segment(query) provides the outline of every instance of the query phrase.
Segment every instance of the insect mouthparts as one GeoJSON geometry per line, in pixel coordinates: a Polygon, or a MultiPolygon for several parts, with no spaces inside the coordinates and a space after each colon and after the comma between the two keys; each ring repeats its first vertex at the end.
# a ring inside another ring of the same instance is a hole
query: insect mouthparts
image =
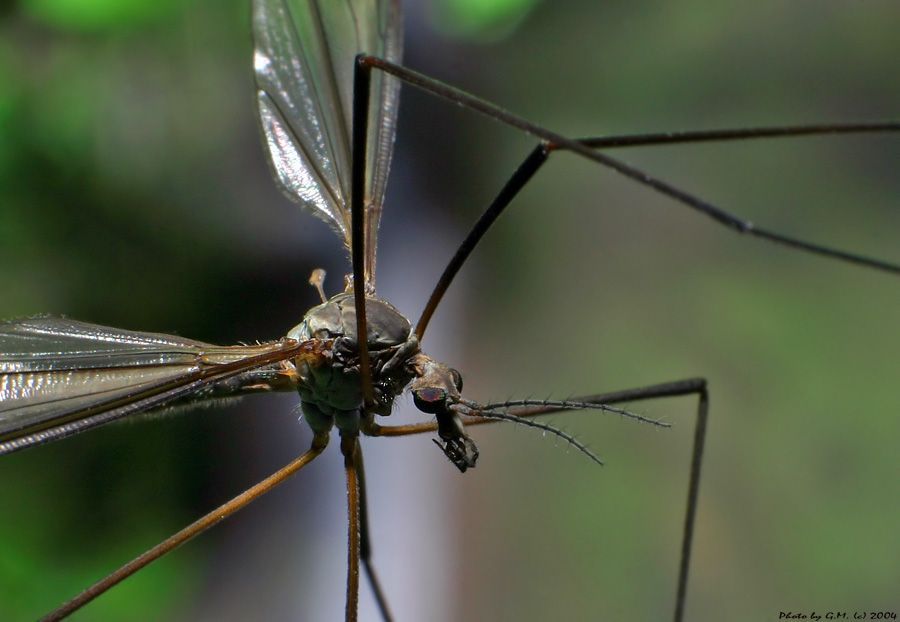
{"type": "Polygon", "coordinates": [[[467,436],[463,436],[445,440],[442,442],[432,438],[432,442],[440,448],[451,462],[464,474],[468,468],[475,468],[477,460],[479,456],[479,452],[473,440],[467,436]]]}

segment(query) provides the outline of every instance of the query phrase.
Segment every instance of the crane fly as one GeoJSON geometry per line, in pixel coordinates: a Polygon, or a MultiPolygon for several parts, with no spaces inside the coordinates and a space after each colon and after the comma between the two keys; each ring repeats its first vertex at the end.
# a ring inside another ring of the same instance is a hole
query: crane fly
{"type": "MultiPolygon", "coordinates": [[[[698,429],[674,615],[680,620],[685,605],[691,529],[697,498],[707,388],[702,380],[686,380],[557,402],[533,403],[528,400],[481,404],[463,398],[460,373],[424,355],[419,343],[444,292],[485,230],[555,151],[568,151],[636,180],[734,229],[832,258],[897,273],[895,264],[801,241],[753,225],[609,155],[604,148],[755,137],[897,130],[897,123],[840,124],[573,140],[539,127],[487,103],[400,66],[401,29],[399,7],[395,2],[302,3],[261,0],[254,3],[255,65],[259,116],[276,180],[289,197],[333,227],[350,252],[353,270],[343,292],[324,300],[279,342],[223,347],[171,336],[112,329],[51,316],[8,321],[2,326],[3,399],[0,409],[0,454],[60,439],[108,422],[173,405],[258,392],[298,391],[315,440],[308,452],[270,478],[127,565],[51,615],[58,616],[73,611],[141,567],[217,522],[303,467],[324,449],[333,428],[338,428],[346,472],[349,513],[348,538],[347,619],[356,617],[359,553],[385,618],[389,610],[369,563],[360,437],[437,432],[436,445],[461,472],[474,467],[480,454],[466,426],[513,417],[521,425],[532,424],[531,417],[557,410],[605,409],[622,416],[640,418],[612,403],[687,394],[699,398],[698,429]],[[401,81],[516,127],[539,140],[457,252],[415,326],[375,293],[376,241],[396,122],[398,92],[401,81]],[[391,413],[394,398],[408,387],[419,410],[435,417],[436,423],[397,427],[378,423],[391,413]]],[[[578,441],[550,429],[578,447],[578,441]]]]}

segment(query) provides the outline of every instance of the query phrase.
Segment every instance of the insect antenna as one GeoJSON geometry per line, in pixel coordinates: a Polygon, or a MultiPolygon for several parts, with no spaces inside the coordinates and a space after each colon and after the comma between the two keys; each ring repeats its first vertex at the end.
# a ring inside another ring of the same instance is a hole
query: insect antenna
{"type": "MultiPolygon", "coordinates": [[[[646,417],[627,410],[600,403],[589,401],[565,400],[545,400],[523,399],[521,400],[509,400],[502,402],[488,404],[481,407],[486,410],[505,409],[517,407],[541,407],[557,411],[594,409],[615,414],[644,423],[666,428],[671,427],[671,424],[659,420],[646,417]]],[[[465,402],[468,406],[470,403],[465,402]]]]}
{"type": "MultiPolygon", "coordinates": [[[[548,432],[562,439],[602,467],[604,462],[585,445],[573,436],[552,425],[531,419],[525,419],[507,413],[497,412],[492,412],[486,409],[473,410],[468,407],[456,410],[462,415],[490,420],[505,421],[548,432]]],[[[444,449],[439,441],[432,439],[435,444],[444,449]]]]}
{"type": "MultiPolygon", "coordinates": [[[[697,406],[685,511],[684,517],[674,613],[673,618],[675,622],[681,622],[684,617],[691,553],[699,495],[699,486],[709,412],[709,397],[706,380],[701,377],[593,395],[582,396],[573,401],[594,405],[685,396],[697,396],[697,406]]],[[[511,413],[489,413],[473,414],[473,418],[466,421],[466,426],[492,424],[509,419],[515,423],[524,423],[534,417],[555,413],[567,409],[542,403],[537,405],[510,406],[511,413]]],[[[438,431],[437,423],[426,423],[391,426],[373,426],[370,431],[371,436],[404,436],[438,431]]],[[[470,405],[462,404],[463,408],[482,408],[471,402],[470,405]]]]}

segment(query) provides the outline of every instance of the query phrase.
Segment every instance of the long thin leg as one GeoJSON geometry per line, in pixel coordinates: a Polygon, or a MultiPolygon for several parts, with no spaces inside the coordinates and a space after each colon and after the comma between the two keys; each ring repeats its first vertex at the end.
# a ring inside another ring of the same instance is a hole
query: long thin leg
{"type": "MultiPolygon", "coordinates": [[[[360,55],[357,59],[357,68],[375,68],[390,74],[419,89],[473,110],[545,141],[549,150],[565,149],[612,169],[689,207],[738,232],[769,240],[787,246],[839,260],[893,273],[900,274],[900,265],[839,250],[812,243],[761,228],[714,205],[612,157],[594,150],[589,146],[531,123],[499,107],[456,88],[404,67],[376,57],[360,55]]],[[[881,124],[883,132],[900,130],[900,124],[888,122],[881,124]]]]}
{"type": "Polygon", "coordinates": [[[352,124],[352,166],[351,189],[351,254],[354,284],[354,303],[357,321],[357,339],[360,358],[361,387],[365,406],[371,406],[374,401],[374,396],[367,342],[367,322],[365,302],[366,293],[365,254],[365,213],[364,204],[366,153],[368,114],[371,82],[371,75],[369,71],[363,71],[357,63],[354,72],[353,113],[352,124]]]}
{"type": "Polygon", "coordinates": [[[366,574],[368,578],[383,620],[389,622],[393,619],[386,597],[372,563],[372,553],[369,522],[367,490],[363,457],[361,445],[355,454],[356,460],[356,467],[359,485],[360,543],[360,557],[366,574]]]}
{"type": "Polygon", "coordinates": [[[677,144],[770,138],[790,138],[842,134],[894,132],[900,131],[900,122],[888,121],[886,122],[871,122],[816,124],[746,128],[667,132],[583,138],[577,140],[586,146],[594,148],[617,148],[643,146],[672,145],[677,144]]]}
{"type": "Polygon", "coordinates": [[[247,490],[137,557],[45,616],[42,620],[46,622],[64,619],[129,576],[228,517],[271,490],[308,464],[324,450],[328,442],[328,434],[322,434],[315,437],[309,450],[287,465],[247,490]]]}
{"type": "MultiPolygon", "coordinates": [[[[694,378],[611,392],[574,397],[570,401],[604,404],[608,405],[625,402],[697,394],[705,387],[705,379],[694,378]]],[[[373,423],[364,428],[367,436],[383,436],[387,437],[415,435],[435,432],[439,429],[436,422],[385,426],[373,423]]],[[[511,408],[508,413],[521,417],[533,417],[561,412],[578,412],[567,409],[545,406],[529,406],[518,408],[511,408]]],[[[465,427],[495,424],[497,420],[480,419],[466,419],[465,427]]]]}
{"type": "Polygon", "coordinates": [[[517,169],[488,208],[482,215],[457,249],[435,286],[417,323],[415,330],[418,340],[422,340],[429,321],[457,273],[480,240],[487,231],[513,199],[546,161],[550,152],[544,145],[538,145],[517,169]]]}
{"type": "MultiPolygon", "coordinates": [[[[693,442],[691,464],[683,529],[675,607],[673,616],[674,622],[681,622],[684,616],[693,539],[699,496],[699,487],[706,432],[708,423],[709,399],[706,381],[700,378],[626,390],[577,398],[581,401],[597,403],[611,403],[671,397],[692,394],[698,395],[698,403],[693,442]]],[[[544,407],[527,407],[510,412],[519,416],[531,417],[558,411],[544,407]]]]}
{"type": "Polygon", "coordinates": [[[348,521],[348,562],[345,618],[346,622],[356,622],[358,610],[360,543],[360,488],[355,456],[358,451],[358,436],[349,434],[341,436],[341,450],[344,457],[344,467],[347,485],[348,521]]]}
{"type": "MultiPolygon", "coordinates": [[[[610,148],[762,138],[893,131],[900,131],[900,122],[866,123],[755,128],[627,135],[578,139],[578,143],[591,148],[610,148]]],[[[459,246],[435,286],[417,323],[415,332],[421,342],[432,316],[457,273],[484,235],[515,197],[537,172],[555,149],[550,145],[542,143],[535,147],[515,171],[489,206],[483,213],[459,246]]],[[[790,239],[778,234],[766,234],[762,237],[769,237],[785,244],[832,257],[900,274],[900,266],[790,239]]],[[[707,214],[745,234],[745,226],[751,223],[742,223],[713,206],[706,204],[728,218],[722,219],[711,213],[707,214]]],[[[685,200],[704,202],[678,190],[685,200]]],[[[644,174],[645,180],[654,179],[644,174]]]]}
{"type": "MultiPolygon", "coordinates": [[[[577,397],[573,401],[607,404],[690,395],[698,395],[698,405],[695,426],[685,514],[683,526],[676,596],[673,618],[675,622],[682,622],[686,600],[690,561],[699,495],[699,487],[708,418],[708,392],[705,379],[695,378],[613,392],[577,397]]],[[[374,436],[404,436],[436,431],[438,426],[433,423],[397,426],[373,426],[365,432],[374,436]]],[[[508,413],[521,417],[534,417],[559,412],[564,409],[550,406],[530,406],[518,408],[510,408],[508,413]]],[[[466,426],[490,424],[496,421],[475,419],[466,421],[466,426]]]]}
{"type": "MultiPolygon", "coordinates": [[[[351,249],[354,285],[354,303],[357,321],[357,338],[360,360],[360,378],[364,407],[374,404],[374,394],[367,342],[367,322],[365,302],[367,275],[365,271],[365,232],[366,228],[364,203],[368,116],[372,74],[356,65],[354,72],[352,135],[351,227],[351,249]]],[[[354,622],[357,618],[359,583],[359,562],[361,557],[383,618],[387,621],[392,620],[388,605],[371,563],[371,548],[369,536],[367,503],[362,453],[356,436],[342,438],[342,451],[344,455],[348,498],[348,567],[346,613],[346,622],[354,622]]]]}
{"type": "Polygon", "coordinates": [[[682,545],[680,557],[676,601],[673,618],[674,622],[681,622],[684,616],[693,540],[699,496],[699,488],[703,453],[705,446],[705,439],[708,420],[708,410],[709,398],[705,383],[699,392],[697,415],[695,426],[690,475],[688,487],[686,508],[683,526],[682,545]]]}

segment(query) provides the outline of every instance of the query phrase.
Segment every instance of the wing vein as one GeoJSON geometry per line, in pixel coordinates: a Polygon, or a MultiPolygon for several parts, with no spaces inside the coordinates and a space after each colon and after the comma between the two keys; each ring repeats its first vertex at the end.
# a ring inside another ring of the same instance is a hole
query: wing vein
{"type": "Polygon", "coordinates": [[[307,169],[316,177],[319,187],[324,189],[331,197],[335,205],[342,206],[342,197],[337,193],[341,190],[334,189],[328,181],[326,176],[320,165],[316,156],[310,151],[310,147],[300,138],[292,124],[288,121],[284,111],[279,104],[278,100],[264,89],[260,89],[268,98],[283,124],[300,149],[307,163],[307,169]]]}
{"type": "MultiPolygon", "coordinates": [[[[328,88],[337,106],[337,123],[340,134],[339,141],[346,146],[345,152],[349,154],[350,134],[344,111],[346,110],[337,83],[337,72],[328,42],[328,35],[317,0],[313,0],[310,5],[317,32],[317,42],[321,49],[322,54],[328,68],[324,73],[328,84],[328,88]]],[[[345,175],[340,178],[345,180],[350,179],[345,168],[345,175]]],[[[349,204],[349,196],[347,196],[344,208],[346,209],[349,204]]],[[[332,153],[336,156],[340,151],[332,149],[332,153]]],[[[348,166],[351,163],[343,163],[348,166]]]]}

